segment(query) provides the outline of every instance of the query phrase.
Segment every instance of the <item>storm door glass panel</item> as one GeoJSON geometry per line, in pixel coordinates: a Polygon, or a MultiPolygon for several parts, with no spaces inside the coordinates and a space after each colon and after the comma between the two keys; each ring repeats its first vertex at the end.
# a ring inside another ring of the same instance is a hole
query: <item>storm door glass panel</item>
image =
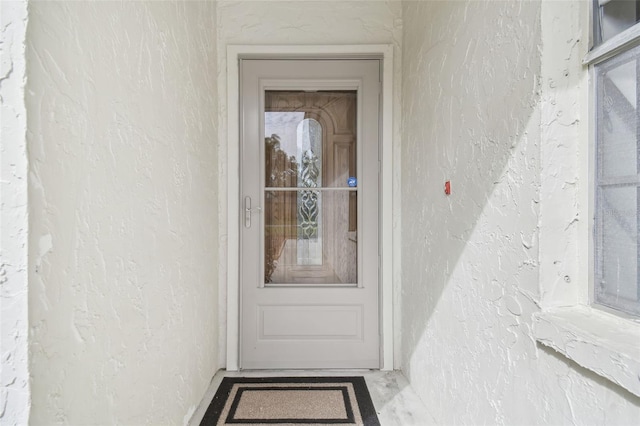
{"type": "Polygon", "coordinates": [[[356,91],[266,91],[265,96],[265,182],[264,277],[266,285],[287,284],[312,285],[324,284],[357,285],[358,256],[357,231],[356,117],[356,91]]]}
{"type": "Polygon", "coordinates": [[[597,157],[595,239],[596,272],[594,297],[596,303],[635,315],[640,315],[640,259],[639,240],[640,208],[640,118],[639,114],[640,92],[640,46],[596,65],[597,103],[597,157]]]}

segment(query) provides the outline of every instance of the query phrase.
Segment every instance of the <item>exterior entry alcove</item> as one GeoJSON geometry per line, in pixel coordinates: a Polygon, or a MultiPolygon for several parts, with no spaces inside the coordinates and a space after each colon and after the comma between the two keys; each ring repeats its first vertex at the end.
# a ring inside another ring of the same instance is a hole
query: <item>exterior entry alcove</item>
{"type": "Polygon", "coordinates": [[[384,369],[399,368],[439,422],[446,423],[516,423],[525,419],[540,423],[627,424],[640,417],[640,401],[621,387],[535,342],[534,317],[548,307],[588,303],[589,103],[587,67],[581,63],[589,49],[589,1],[194,1],[52,2],[17,0],[1,2],[2,195],[2,366],[1,421],[9,423],[187,423],[215,370],[237,368],[238,199],[237,60],[242,57],[384,57],[382,203],[384,369]],[[442,185],[450,179],[452,194],[445,197],[442,185]]]}

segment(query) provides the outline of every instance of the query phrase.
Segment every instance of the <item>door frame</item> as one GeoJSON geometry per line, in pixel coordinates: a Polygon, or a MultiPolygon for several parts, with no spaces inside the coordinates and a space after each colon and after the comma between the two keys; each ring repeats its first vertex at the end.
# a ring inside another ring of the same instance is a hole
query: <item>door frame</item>
{"type": "Polygon", "coordinates": [[[394,192],[395,182],[398,178],[394,172],[393,119],[394,100],[393,93],[394,71],[393,44],[383,45],[233,45],[227,46],[227,144],[226,161],[227,179],[226,186],[227,198],[226,251],[227,255],[226,288],[226,368],[230,372],[239,370],[240,312],[240,165],[240,73],[239,60],[244,59],[360,59],[380,59],[382,63],[382,90],[380,124],[382,128],[380,134],[380,215],[379,232],[381,255],[379,262],[380,272],[379,310],[380,314],[381,370],[393,370],[396,345],[394,335],[394,266],[399,260],[399,255],[394,260],[394,215],[397,196],[394,192]]]}

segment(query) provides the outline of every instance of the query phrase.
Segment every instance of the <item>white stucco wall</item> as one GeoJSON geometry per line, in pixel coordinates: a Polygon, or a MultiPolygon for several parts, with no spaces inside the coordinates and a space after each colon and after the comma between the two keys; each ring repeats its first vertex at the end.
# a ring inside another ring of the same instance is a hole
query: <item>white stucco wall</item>
{"type": "Polygon", "coordinates": [[[0,194],[0,384],[0,425],[18,425],[27,424],[29,416],[30,396],[28,361],[28,319],[27,232],[28,228],[27,187],[26,117],[24,91],[26,70],[25,43],[27,19],[27,5],[26,1],[0,1],[0,194]]]}
{"type": "Polygon", "coordinates": [[[578,213],[586,214],[580,176],[579,160],[584,159],[584,131],[579,125],[584,109],[585,70],[580,65],[580,55],[586,52],[584,34],[585,2],[459,2],[404,2],[403,7],[403,94],[402,205],[402,226],[402,326],[403,369],[411,383],[438,421],[447,424],[630,424],[640,418],[640,404],[637,397],[535,342],[532,331],[532,315],[544,307],[583,301],[585,254],[578,248],[584,241],[584,225],[575,220],[578,213]],[[445,197],[442,188],[448,178],[452,184],[452,195],[445,197]]]}
{"type": "Polygon", "coordinates": [[[30,2],[27,40],[28,76],[27,95],[29,166],[29,308],[32,393],[31,423],[39,424],[178,424],[186,422],[200,401],[217,367],[217,237],[216,74],[215,4],[211,2],[144,2],[30,2]]]}
{"type": "MultiPolygon", "coordinates": [[[[218,62],[219,66],[220,122],[219,131],[220,205],[219,216],[222,229],[219,249],[221,266],[219,282],[227,283],[228,240],[238,236],[227,234],[227,189],[229,173],[237,173],[237,169],[229,170],[226,159],[229,149],[238,150],[237,141],[228,141],[226,121],[227,117],[226,98],[227,88],[226,59],[227,45],[301,45],[394,44],[396,62],[394,66],[396,78],[394,82],[395,140],[399,142],[400,81],[402,20],[401,15],[401,3],[396,1],[219,1],[217,13],[218,21],[218,62]]],[[[221,312],[220,326],[221,344],[221,360],[226,356],[224,345],[226,337],[226,312],[221,312]]],[[[226,301],[226,289],[221,286],[220,300],[226,301]]],[[[394,183],[399,186],[398,178],[394,183]]],[[[399,160],[399,151],[395,157],[399,160]]],[[[399,221],[399,209],[396,215],[399,221]]]]}
{"type": "Polygon", "coordinates": [[[589,6],[587,2],[573,1],[551,1],[542,3],[541,15],[542,37],[541,91],[540,105],[541,117],[540,154],[541,158],[540,171],[541,178],[539,193],[540,204],[539,223],[540,282],[541,286],[540,303],[543,308],[581,303],[588,303],[588,256],[589,126],[589,90],[587,68],[580,63],[588,51],[589,29],[589,6]]]}

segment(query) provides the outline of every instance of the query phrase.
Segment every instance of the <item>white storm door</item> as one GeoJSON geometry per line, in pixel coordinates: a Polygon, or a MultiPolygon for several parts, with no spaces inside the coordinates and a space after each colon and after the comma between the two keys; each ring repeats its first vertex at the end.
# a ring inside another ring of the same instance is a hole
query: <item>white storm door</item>
{"type": "Polygon", "coordinates": [[[241,67],[241,252],[240,367],[244,369],[299,368],[380,368],[378,233],[380,60],[241,60],[241,67]]]}

